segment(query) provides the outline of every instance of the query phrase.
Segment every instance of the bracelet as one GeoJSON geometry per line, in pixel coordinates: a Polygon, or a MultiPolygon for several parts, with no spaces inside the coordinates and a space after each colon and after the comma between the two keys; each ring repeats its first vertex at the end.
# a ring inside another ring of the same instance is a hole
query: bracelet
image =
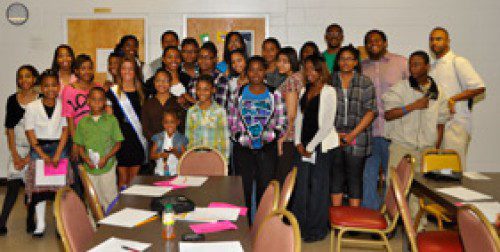
{"type": "Polygon", "coordinates": [[[405,106],[402,106],[401,108],[403,112],[403,116],[404,115],[408,114],[408,112],[405,106]]]}

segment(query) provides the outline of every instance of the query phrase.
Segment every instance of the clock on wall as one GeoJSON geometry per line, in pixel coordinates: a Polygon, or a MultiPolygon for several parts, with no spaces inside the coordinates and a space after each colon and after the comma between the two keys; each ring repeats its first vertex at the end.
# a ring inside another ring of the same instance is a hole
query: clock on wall
{"type": "Polygon", "coordinates": [[[28,9],[24,4],[20,3],[13,3],[8,6],[8,7],[6,11],[6,17],[9,22],[13,25],[22,25],[28,21],[29,14],[28,9]]]}

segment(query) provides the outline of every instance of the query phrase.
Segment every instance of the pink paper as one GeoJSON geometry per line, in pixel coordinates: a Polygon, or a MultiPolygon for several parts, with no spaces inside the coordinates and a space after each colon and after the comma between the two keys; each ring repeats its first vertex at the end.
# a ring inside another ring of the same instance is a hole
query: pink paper
{"type": "Polygon", "coordinates": [[[218,232],[228,230],[236,230],[237,226],[231,222],[229,221],[221,221],[219,222],[211,223],[195,224],[188,226],[197,234],[211,233],[218,232]]]}
{"type": "Polygon", "coordinates": [[[175,185],[171,183],[174,180],[172,179],[170,180],[162,181],[158,181],[152,184],[156,185],[154,186],[171,187],[173,190],[178,189],[182,189],[188,187],[186,186],[175,185]]]}
{"type": "Polygon", "coordinates": [[[209,208],[239,208],[240,210],[239,215],[242,216],[246,216],[247,212],[248,209],[246,207],[242,207],[227,203],[221,202],[213,202],[208,205],[209,208]]]}
{"type": "Polygon", "coordinates": [[[60,159],[58,164],[57,167],[50,163],[44,165],[44,175],[47,176],[51,176],[66,175],[67,173],[67,169],[69,161],[67,158],[62,158],[64,159],[60,159]]]}

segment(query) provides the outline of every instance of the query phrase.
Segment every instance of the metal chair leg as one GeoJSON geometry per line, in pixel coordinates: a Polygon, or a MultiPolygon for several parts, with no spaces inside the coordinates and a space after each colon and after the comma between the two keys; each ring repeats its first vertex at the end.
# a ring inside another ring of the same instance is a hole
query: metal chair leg
{"type": "Polygon", "coordinates": [[[337,247],[336,251],[339,252],[341,251],[341,247],[342,237],[345,231],[344,229],[340,229],[339,232],[339,233],[337,237],[337,247]]]}
{"type": "Polygon", "coordinates": [[[418,212],[417,213],[415,217],[414,230],[418,230],[419,225],[422,217],[425,211],[422,207],[420,207],[418,212]]]}

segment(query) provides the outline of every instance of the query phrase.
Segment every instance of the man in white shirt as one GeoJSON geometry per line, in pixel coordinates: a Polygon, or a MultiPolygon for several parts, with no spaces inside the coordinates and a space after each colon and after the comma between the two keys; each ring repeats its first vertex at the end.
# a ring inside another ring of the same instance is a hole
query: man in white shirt
{"type": "Polygon", "coordinates": [[[465,171],[467,150],[470,140],[472,118],[471,117],[472,100],[475,96],[485,93],[485,86],[483,81],[474,69],[468,60],[460,56],[455,55],[450,49],[450,40],[448,31],[440,26],[432,30],[429,37],[429,45],[431,50],[437,59],[432,65],[430,75],[434,78],[437,83],[441,85],[449,96],[448,100],[448,104],[450,111],[453,115],[452,119],[446,123],[444,136],[442,146],[443,149],[454,149],[459,153],[463,170],[465,171]]]}

